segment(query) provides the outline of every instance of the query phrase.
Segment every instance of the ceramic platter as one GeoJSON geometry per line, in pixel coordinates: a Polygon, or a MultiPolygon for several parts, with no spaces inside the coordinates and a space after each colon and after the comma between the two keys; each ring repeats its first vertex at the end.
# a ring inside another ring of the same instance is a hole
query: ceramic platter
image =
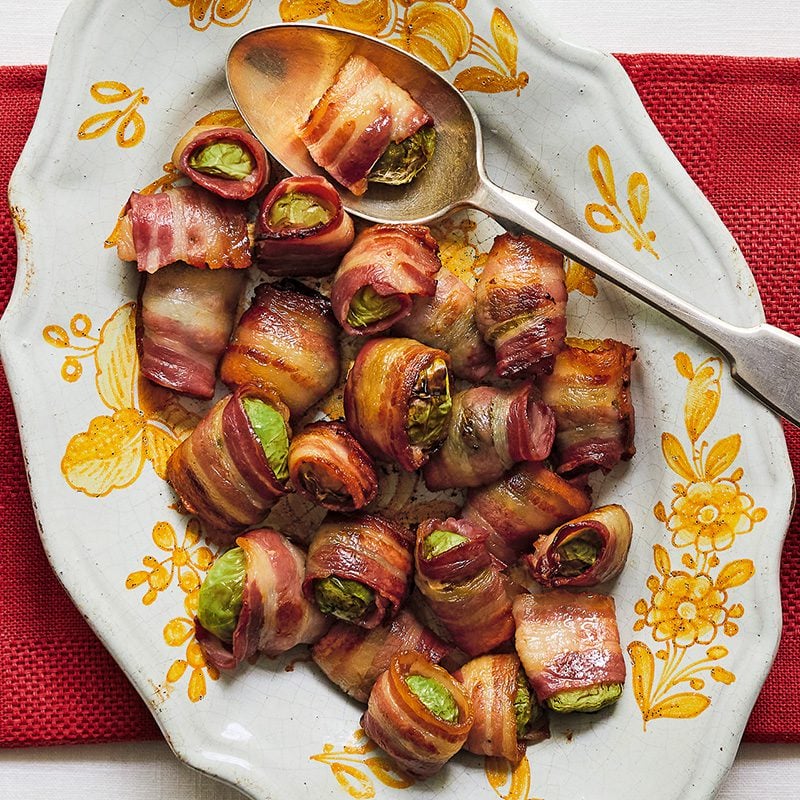
{"type": "MultiPolygon", "coordinates": [[[[104,245],[131,190],[165,185],[177,177],[165,167],[177,139],[198,119],[232,114],[222,69],[228,48],[247,29],[284,20],[349,27],[404,47],[441,70],[468,94],[485,127],[488,173],[505,188],[539,197],[543,212],[645,275],[735,324],[755,324],[764,318],[753,279],[734,241],[652,126],[624,72],[612,57],[561,41],[526,2],[380,0],[227,0],[77,1],[70,7],[59,30],[36,125],[13,177],[11,196],[19,240],[19,267],[13,297],[2,322],[2,353],[12,387],[42,536],[50,561],[75,602],[142,695],[178,757],[258,798],[490,798],[699,800],[712,797],[731,761],[777,645],[780,627],[779,556],[792,502],[791,471],[779,421],[736,388],[718,356],[698,339],[574,265],[570,267],[570,335],[619,338],[639,348],[633,374],[638,450],[633,462],[594,482],[595,503],[621,502],[634,518],[635,537],[627,567],[613,587],[629,675],[621,702],[599,715],[553,717],[551,740],[531,748],[519,767],[462,754],[428,783],[410,785],[358,731],[361,708],[328,683],[303,652],[244,666],[234,675],[219,676],[205,664],[192,630],[198,583],[217,551],[204,542],[198,523],[174,511],[175,496],[161,477],[168,454],[190,430],[200,409],[138,380],[133,316],[139,276],[104,245]]],[[[479,266],[495,232],[490,223],[461,216],[438,227],[446,262],[465,271],[479,266]]],[[[397,511],[415,495],[415,486],[393,478],[383,497],[397,511]]],[[[275,525],[311,525],[302,507],[286,503],[275,525]]]]}

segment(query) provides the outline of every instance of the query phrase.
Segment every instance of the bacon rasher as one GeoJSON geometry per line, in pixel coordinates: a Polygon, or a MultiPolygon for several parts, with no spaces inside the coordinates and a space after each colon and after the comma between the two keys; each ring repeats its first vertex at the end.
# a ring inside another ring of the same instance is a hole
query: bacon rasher
{"type": "Polygon", "coordinates": [[[270,529],[251,530],[237,539],[235,544],[244,550],[246,562],[246,576],[241,609],[231,643],[225,642],[202,627],[198,620],[195,625],[196,635],[208,662],[219,669],[232,669],[258,652],[274,657],[302,643],[315,643],[323,634],[331,623],[303,596],[302,587],[305,570],[305,558],[303,552],[279,533],[270,529]]]}
{"type": "Polygon", "coordinates": [[[169,389],[203,399],[211,399],[215,390],[217,365],[228,343],[245,280],[245,272],[236,270],[199,270],[179,262],[146,276],[137,318],[137,337],[141,373],[150,380],[169,389]]]}
{"type": "Polygon", "coordinates": [[[411,651],[422,654],[430,661],[436,664],[450,652],[451,648],[423,625],[407,610],[401,610],[393,620],[370,630],[338,621],[312,648],[312,658],[329,679],[343,691],[360,702],[366,703],[370,692],[379,675],[387,669],[393,656],[402,651],[411,651]]]}
{"type": "Polygon", "coordinates": [[[252,382],[273,386],[294,416],[299,416],[328,392],[338,382],[340,366],[338,330],[331,313],[328,300],[319,293],[296,281],[285,279],[277,283],[263,283],[258,286],[251,305],[240,319],[220,366],[220,378],[231,388],[252,382]]]}
{"type": "Polygon", "coordinates": [[[244,407],[244,399],[253,398],[272,407],[284,420],[288,431],[289,411],[272,389],[246,384],[216,403],[195,429],[174,451],[167,462],[166,476],[187,511],[196,515],[205,523],[206,533],[215,538],[223,539],[261,521],[274,503],[289,490],[276,476],[244,407]]]}
{"type": "Polygon", "coordinates": [[[436,289],[436,276],[441,268],[438,252],[438,245],[427,227],[402,225],[375,225],[361,232],[339,266],[331,287],[331,302],[335,316],[346,332],[352,335],[374,334],[386,330],[411,312],[413,298],[419,296],[432,297],[436,289]]]}
{"type": "Polygon", "coordinates": [[[494,484],[470,490],[461,516],[489,530],[488,546],[491,553],[502,562],[509,565],[542,534],[550,533],[555,527],[587,512],[591,505],[588,491],[565,480],[539,463],[523,462],[494,484]]]}
{"type": "Polygon", "coordinates": [[[373,166],[392,142],[398,143],[408,138],[433,121],[430,115],[403,89],[386,77],[372,62],[361,56],[353,55],[340,68],[332,84],[323,95],[300,130],[299,135],[314,161],[355,195],[361,195],[367,190],[367,177],[373,166]]]}
{"type": "Polygon", "coordinates": [[[635,421],[630,389],[631,366],[636,357],[635,349],[617,340],[567,339],[567,347],[556,357],[553,373],[541,379],[540,384],[544,401],[553,408],[558,423],[553,457],[557,473],[570,477],[598,469],[608,473],[620,460],[629,460],[635,453],[634,439],[635,421]]]}
{"type": "Polygon", "coordinates": [[[366,734],[393,759],[400,769],[414,779],[423,780],[437,773],[464,745],[473,723],[471,704],[461,685],[448,672],[417,653],[403,652],[393,658],[388,669],[377,679],[369,698],[368,707],[361,719],[361,725],[366,734]],[[423,704],[409,686],[408,679],[416,676],[434,681],[451,696],[455,706],[454,722],[438,717],[423,704]]]}
{"type": "Polygon", "coordinates": [[[291,482],[297,493],[331,511],[352,512],[361,509],[374,499],[378,488],[377,474],[371,458],[343,423],[335,421],[320,421],[311,424],[293,437],[290,447],[288,463],[291,482]]]}
{"type": "Polygon", "coordinates": [[[475,297],[472,290],[446,267],[442,267],[436,275],[436,291],[432,297],[417,297],[413,300],[410,314],[393,325],[393,333],[415,339],[430,346],[444,350],[450,355],[453,373],[457,377],[472,381],[482,380],[494,366],[494,354],[482,339],[475,320],[475,297]]]}
{"type": "Polygon", "coordinates": [[[632,525],[630,517],[622,506],[613,504],[594,509],[588,513],[560,526],[549,535],[540,537],[534,544],[534,553],[524,556],[524,562],[532,577],[540,584],[550,587],[572,586],[577,587],[593,586],[616,577],[621,571],[626,561],[632,537],[632,525]]]}
{"type": "Polygon", "coordinates": [[[243,128],[209,125],[196,125],[179,140],[173,152],[172,161],[175,167],[200,186],[220,197],[236,200],[248,200],[258,193],[266,184],[270,176],[269,164],[265,150],[256,137],[243,128]],[[249,173],[235,178],[227,175],[213,164],[205,165],[203,155],[213,149],[227,146],[235,148],[244,154],[250,168],[249,173]]]}
{"type": "Polygon", "coordinates": [[[171,263],[183,261],[194,267],[215,269],[224,268],[242,269],[251,266],[251,248],[244,205],[217,197],[200,187],[175,187],[153,194],[132,193],[128,201],[125,215],[120,224],[117,242],[118,254],[122,260],[136,261],[139,271],[152,273],[171,263]]]}
{"type": "Polygon", "coordinates": [[[453,407],[444,444],[433,454],[423,469],[426,485],[431,491],[451,487],[477,487],[494,482],[516,463],[523,461],[542,461],[549,455],[555,433],[555,419],[552,412],[541,400],[537,389],[531,383],[507,389],[488,386],[472,387],[453,396],[453,407]]]}
{"type": "Polygon", "coordinates": [[[618,699],[626,674],[625,662],[621,648],[613,598],[602,594],[573,593],[563,590],[554,590],[535,595],[523,593],[514,600],[514,616],[516,624],[516,649],[539,702],[559,711],[596,710],[618,699]],[[563,705],[565,692],[570,697],[568,706],[563,705]]]}
{"type": "Polygon", "coordinates": [[[354,240],[354,227],[351,217],[344,211],[339,194],[330,183],[320,176],[288,177],[275,185],[266,197],[256,220],[255,235],[255,264],[267,274],[278,276],[320,276],[333,272],[354,240]]]}
{"type": "Polygon", "coordinates": [[[562,349],[566,331],[566,309],[567,295],[562,254],[528,235],[517,236],[507,233],[495,239],[476,289],[476,316],[478,327],[484,338],[495,350],[498,376],[511,378],[531,376],[551,372],[554,356],[562,349]]]}
{"type": "Polygon", "coordinates": [[[469,521],[450,518],[446,520],[433,519],[424,521],[418,528],[415,551],[415,584],[429,607],[455,644],[470,657],[491,651],[514,636],[514,625],[506,579],[499,565],[487,551],[487,532],[469,521]],[[447,541],[446,533],[456,534],[451,541],[447,541]]]}

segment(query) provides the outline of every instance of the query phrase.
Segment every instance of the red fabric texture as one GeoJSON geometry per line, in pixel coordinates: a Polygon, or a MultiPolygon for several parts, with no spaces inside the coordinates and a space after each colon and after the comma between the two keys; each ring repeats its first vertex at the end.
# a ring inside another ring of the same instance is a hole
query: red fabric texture
{"type": "MultiPolygon", "coordinates": [[[[800,286],[792,269],[800,259],[800,60],[748,59],[662,55],[618,55],[661,133],[733,233],[757,279],[769,321],[797,334],[800,330],[800,286]]],[[[0,374],[0,432],[4,446],[0,455],[0,509],[3,528],[0,552],[0,746],[17,746],[150,739],[160,734],[141,700],[70,602],[48,564],[37,533],[12,406],[4,376],[0,374]]],[[[748,724],[745,738],[752,741],[800,741],[800,705],[795,692],[800,683],[800,514],[794,514],[782,561],[783,635],[777,658],[748,724]]],[[[0,67],[0,124],[3,146],[0,150],[0,312],[6,307],[15,275],[16,247],[4,189],[35,117],[45,72],[43,67],[0,67]]],[[[788,425],[786,432],[796,480],[800,466],[800,432],[788,425]]]]}

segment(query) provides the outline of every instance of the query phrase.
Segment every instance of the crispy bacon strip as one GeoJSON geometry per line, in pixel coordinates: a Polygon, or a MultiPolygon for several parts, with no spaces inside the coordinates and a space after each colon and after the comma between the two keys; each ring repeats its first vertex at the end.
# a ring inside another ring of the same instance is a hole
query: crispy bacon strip
{"type": "Polygon", "coordinates": [[[376,681],[369,698],[368,707],[361,720],[361,725],[366,734],[393,759],[399,768],[414,779],[426,779],[440,770],[464,745],[473,723],[473,716],[470,702],[461,685],[447,672],[418,653],[404,652],[393,657],[388,669],[376,681]],[[405,679],[412,675],[432,678],[450,692],[458,708],[458,720],[450,723],[436,716],[413,694],[405,679]]]}
{"type": "Polygon", "coordinates": [[[251,266],[250,242],[244,206],[233,201],[222,199],[199,187],[174,187],[155,194],[132,193],[126,207],[126,213],[120,224],[117,241],[118,255],[123,260],[136,261],[139,271],[152,273],[171,263],[183,261],[194,267],[215,269],[224,268],[242,269],[251,266]]]}
{"type": "Polygon", "coordinates": [[[312,648],[312,658],[329,679],[346,693],[362,703],[366,703],[372,688],[379,675],[387,669],[393,656],[401,651],[411,651],[420,653],[435,665],[450,652],[451,648],[428,629],[419,623],[409,611],[401,610],[395,619],[369,630],[338,621],[312,648]]]}
{"type": "Polygon", "coordinates": [[[326,297],[296,281],[286,279],[278,283],[265,283],[257,286],[251,307],[242,315],[221,364],[220,377],[231,388],[252,382],[273,386],[294,415],[299,416],[326,394],[338,382],[340,365],[338,331],[326,297]]]}
{"type": "Polygon", "coordinates": [[[567,295],[562,254],[528,235],[515,236],[507,233],[495,239],[476,290],[476,317],[478,327],[487,342],[493,346],[497,360],[497,372],[501,377],[515,378],[550,373],[554,356],[562,349],[566,330],[566,307],[567,295]]]}
{"type": "Polygon", "coordinates": [[[398,335],[416,339],[428,345],[448,352],[451,357],[453,373],[458,377],[472,381],[479,381],[489,373],[494,364],[494,354],[482,339],[475,320],[475,297],[472,290],[446,267],[442,267],[436,275],[436,291],[432,297],[414,297],[412,304],[411,313],[393,325],[393,332],[398,335]]]}
{"type": "Polygon", "coordinates": [[[409,593],[413,564],[411,550],[413,543],[412,533],[381,516],[361,514],[350,517],[335,517],[326,522],[318,529],[309,546],[304,590],[309,600],[314,598],[315,581],[332,576],[360,583],[374,591],[374,603],[366,609],[364,615],[352,623],[368,629],[376,627],[386,618],[394,617],[409,593]]]}
{"type": "Polygon", "coordinates": [[[518,465],[508,474],[492,485],[470,490],[461,516],[489,530],[488,547],[491,553],[502,562],[509,565],[542,534],[549,533],[557,526],[587,512],[590,507],[590,497],[587,489],[572,484],[538,463],[526,462],[518,465]]]}
{"type": "Polygon", "coordinates": [[[514,602],[514,617],[516,624],[516,648],[532,687],[540,703],[560,692],[590,688],[609,683],[625,683],[626,668],[621,648],[615,613],[615,605],[612,597],[599,594],[571,593],[564,590],[554,590],[537,595],[527,594],[519,595],[514,602]]]}
{"type": "Polygon", "coordinates": [[[522,666],[516,654],[497,654],[481,656],[465,664],[453,676],[464,685],[472,706],[474,721],[464,749],[475,754],[504,758],[515,765],[523,758],[527,745],[548,738],[549,734],[546,718],[543,713],[538,721],[523,738],[518,738],[514,701],[517,693],[519,676],[522,666]]]}
{"type": "Polygon", "coordinates": [[[246,575],[242,606],[234,633],[232,646],[220,640],[195,621],[196,634],[209,664],[220,669],[232,669],[258,652],[274,657],[301,643],[314,643],[324,634],[330,623],[303,595],[302,586],[305,570],[305,558],[303,552],[279,533],[270,529],[251,530],[237,539],[236,543],[245,553],[246,575]]]}
{"type": "Polygon", "coordinates": [[[488,386],[476,387],[460,392],[453,397],[453,409],[449,424],[447,438],[441,448],[433,454],[423,469],[426,485],[431,491],[451,487],[477,487],[494,482],[516,463],[523,461],[542,461],[549,455],[555,434],[555,419],[551,410],[540,400],[538,392],[532,384],[526,384],[510,389],[502,389],[488,386]]]}
{"type": "Polygon", "coordinates": [[[256,265],[268,274],[279,276],[316,276],[327,275],[336,268],[344,254],[352,245],[354,237],[354,227],[351,217],[344,211],[339,194],[330,183],[320,176],[288,177],[275,185],[264,200],[257,218],[255,231],[256,247],[256,265]],[[275,204],[282,198],[293,193],[314,196],[319,204],[331,213],[331,218],[326,222],[307,227],[277,225],[271,221],[270,215],[275,204]]]}
{"type": "Polygon", "coordinates": [[[179,140],[173,152],[172,161],[175,167],[197,184],[220,197],[235,200],[248,200],[258,193],[267,183],[270,173],[269,164],[265,150],[256,137],[243,128],[209,125],[196,125],[179,140]],[[240,180],[207,174],[192,167],[190,161],[194,155],[206,147],[220,142],[236,144],[249,154],[253,163],[253,169],[250,174],[240,180]]]}
{"type": "Polygon", "coordinates": [[[180,498],[184,507],[203,521],[208,535],[223,539],[261,521],[276,500],[287,492],[287,487],[277,479],[268,462],[263,448],[246,414],[242,401],[247,397],[253,397],[273,406],[288,423],[289,411],[272,389],[246,384],[213,406],[188,438],[177,447],[167,462],[166,477],[180,498]]]}
{"type": "Polygon", "coordinates": [[[630,517],[622,506],[614,504],[600,507],[559,527],[548,536],[543,536],[535,542],[533,554],[525,555],[524,561],[532,577],[540,584],[550,587],[572,586],[577,587],[593,586],[616,577],[624,567],[632,538],[632,525],[630,517]],[[578,539],[589,537],[598,550],[595,563],[583,564],[570,557],[568,545],[578,539]]]}
{"type": "Polygon", "coordinates": [[[403,89],[389,79],[371,62],[361,56],[353,55],[342,65],[333,82],[311,112],[308,119],[300,129],[299,135],[314,161],[354,194],[361,195],[367,190],[367,175],[391,142],[399,143],[433,121],[430,115],[403,89]]]}
{"type": "Polygon", "coordinates": [[[557,357],[552,375],[543,378],[540,383],[544,401],[553,408],[557,423],[554,457],[557,473],[570,477],[598,469],[607,473],[621,460],[628,460],[635,454],[634,437],[635,423],[630,388],[631,363],[637,358],[635,349],[616,340],[567,339],[567,346],[557,357]]]}
{"type": "Polygon", "coordinates": [[[437,243],[425,226],[391,225],[375,225],[361,232],[342,261],[334,277],[331,289],[331,298],[334,314],[346,332],[352,335],[374,334],[386,330],[399,320],[411,313],[413,297],[432,297],[436,290],[436,276],[441,268],[437,243]],[[400,305],[395,312],[376,322],[360,327],[354,327],[347,322],[351,304],[358,291],[370,286],[378,296],[396,301],[400,305]]]}
{"type": "Polygon", "coordinates": [[[377,474],[371,458],[343,423],[332,421],[319,421],[308,426],[292,439],[289,452],[289,470],[292,483],[296,491],[310,500],[332,511],[351,512],[361,509],[374,499],[378,488],[377,474]]]}
{"type": "Polygon", "coordinates": [[[485,653],[511,639],[514,634],[514,625],[505,575],[487,550],[487,531],[467,521],[450,518],[446,520],[433,519],[424,521],[418,528],[415,552],[415,583],[431,610],[447,631],[453,642],[470,657],[485,653]],[[450,531],[466,537],[466,541],[439,555],[427,559],[424,547],[426,539],[436,530],[450,531]]]}
{"type": "Polygon", "coordinates": [[[182,263],[176,263],[146,276],[137,318],[137,337],[141,373],[150,380],[169,389],[203,399],[211,399],[215,390],[217,365],[228,343],[245,278],[244,271],[225,270],[213,271],[199,270],[182,263]]]}

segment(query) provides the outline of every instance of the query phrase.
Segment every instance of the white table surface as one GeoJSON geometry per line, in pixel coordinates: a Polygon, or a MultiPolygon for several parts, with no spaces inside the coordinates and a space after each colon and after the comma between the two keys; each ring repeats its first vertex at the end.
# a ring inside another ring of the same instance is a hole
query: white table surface
{"type": "MultiPolygon", "coordinates": [[[[755,56],[800,57],[800,2],[796,0],[608,0],[590,3],[585,0],[530,0],[572,41],[610,52],[667,52],[755,56]]],[[[240,800],[242,795],[177,763],[164,742],[144,743],[44,748],[0,751],[0,798],[13,800],[240,800]]],[[[800,745],[765,745],[743,744],[717,800],[796,800],[800,795],[800,745]]],[[[26,3],[15,0],[0,0],[0,64],[46,64],[55,28],[69,0],[36,0],[26,3]]],[[[139,0],[164,3],[168,0],[139,0]]]]}

